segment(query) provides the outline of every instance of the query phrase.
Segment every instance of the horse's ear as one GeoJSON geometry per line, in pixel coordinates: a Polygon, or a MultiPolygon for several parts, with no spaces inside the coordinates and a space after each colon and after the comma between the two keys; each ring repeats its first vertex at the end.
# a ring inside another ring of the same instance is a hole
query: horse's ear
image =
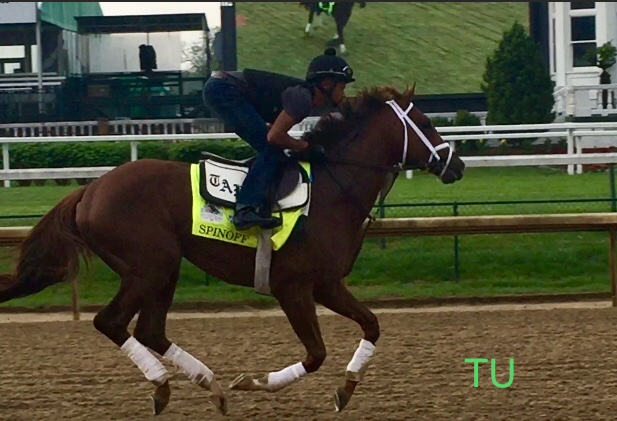
{"type": "Polygon", "coordinates": [[[415,80],[411,88],[409,88],[409,84],[406,85],[406,89],[402,96],[406,102],[411,102],[415,95],[415,91],[416,83],[415,80]]]}

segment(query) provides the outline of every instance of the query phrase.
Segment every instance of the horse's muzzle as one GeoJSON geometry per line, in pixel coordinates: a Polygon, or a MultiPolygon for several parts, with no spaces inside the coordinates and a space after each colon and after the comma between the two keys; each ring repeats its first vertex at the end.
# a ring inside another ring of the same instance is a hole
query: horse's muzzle
{"type": "Polygon", "coordinates": [[[445,163],[441,161],[431,168],[431,172],[435,175],[445,184],[451,184],[462,179],[465,168],[465,163],[459,158],[453,156],[448,166],[444,172],[444,167],[445,163]]]}

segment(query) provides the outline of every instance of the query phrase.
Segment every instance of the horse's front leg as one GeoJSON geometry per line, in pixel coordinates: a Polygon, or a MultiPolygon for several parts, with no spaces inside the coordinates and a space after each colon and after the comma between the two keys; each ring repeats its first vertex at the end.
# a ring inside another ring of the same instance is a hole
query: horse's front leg
{"type": "Polygon", "coordinates": [[[307,352],[306,360],[291,365],[281,370],[257,377],[245,374],[241,375],[234,380],[229,387],[235,390],[276,392],[292,384],[302,377],[319,369],[326,357],[326,351],[321,334],[316,312],[315,304],[312,293],[312,285],[308,282],[298,288],[298,286],[290,282],[283,286],[284,290],[278,292],[273,288],[273,294],[278,301],[282,309],[285,313],[294,331],[303,344],[307,352]]]}
{"type": "Polygon", "coordinates": [[[376,344],[380,334],[380,328],[377,317],[364,305],[357,300],[347,289],[343,281],[325,282],[315,290],[315,301],[336,313],[352,320],[359,324],[365,334],[347,367],[345,384],[335,392],[335,407],[338,412],[342,411],[350,400],[358,383],[362,380],[373,356],[376,344]]]}

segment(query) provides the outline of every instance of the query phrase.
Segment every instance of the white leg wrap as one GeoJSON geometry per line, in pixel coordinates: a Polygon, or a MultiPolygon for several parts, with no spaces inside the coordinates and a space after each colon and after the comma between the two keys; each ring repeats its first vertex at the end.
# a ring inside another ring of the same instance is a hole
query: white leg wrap
{"type": "Polygon", "coordinates": [[[306,370],[301,362],[285,368],[277,372],[273,372],[268,374],[267,381],[266,390],[273,392],[277,391],[295,382],[307,374],[306,370]]]}
{"type": "Polygon", "coordinates": [[[157,385],[163,384],[167,379],[167,371],[161,362],[145,347],[132,336],[122,345],[121,350],[126,353],[129,357],[145,375],[146,379],[157,385]]]}
{"type": "Polygon", "coordinates": [[[209,389],[212,381],[214,377],[214,373],[203,363],[173,343],[164,355],[166,359],[173,363],[176,367],[180,368],[191,381],[201,386],[209,389]]]}
{"type": "Polygon", "coordinates": [[[360,381],[369,365],[375,349],[375,345],[366,340],[362,339],[359,345],[347,367],[347,379],[354,381],[360,381]]]}

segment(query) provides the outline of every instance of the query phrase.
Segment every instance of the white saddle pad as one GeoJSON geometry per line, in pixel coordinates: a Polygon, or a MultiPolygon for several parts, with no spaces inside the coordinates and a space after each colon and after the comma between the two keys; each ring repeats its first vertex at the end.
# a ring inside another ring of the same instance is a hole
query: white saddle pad
{"type": "MultiPolygon", "coordinates": [[[[204,169],[204,179],[201,184],[205,186],[206,201],[209,201],[227,206],[233,207],[236,202],[236,196],[248,172],[248,168],[244,166],[224,163],[211,159],[207,159],[203,161],[204,169]]],[[[309,183],[303,180],[302,174],[298,173],[298,181],[296,187],[286,196],[278,200],[272,207],[274,211],[281,211],[299,208],[305,206],[308,202],[310,194],[309,183]]]]}

